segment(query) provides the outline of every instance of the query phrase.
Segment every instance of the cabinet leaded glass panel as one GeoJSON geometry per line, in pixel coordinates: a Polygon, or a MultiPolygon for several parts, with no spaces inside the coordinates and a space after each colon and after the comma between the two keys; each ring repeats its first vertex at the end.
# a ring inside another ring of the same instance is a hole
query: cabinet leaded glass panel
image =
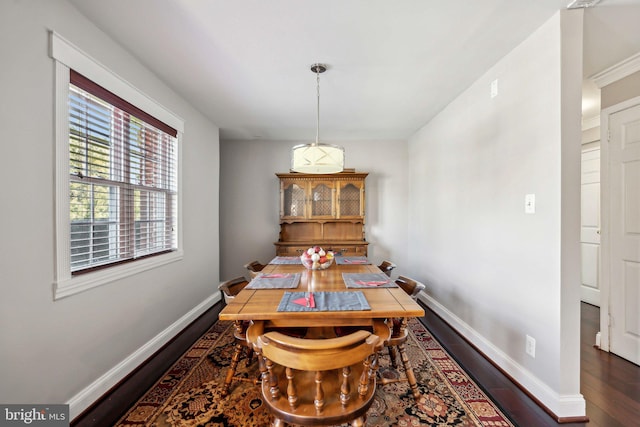
{"type": "Polygon", "coordinates": [[[349,183],[340,189],[340,217],[351,216],[356,216],[360,215],[360,189],[353,184],[349,183]]]}
{"type": "Polygon", "coordinates": [[[332,196],[332,189],[324,184],[320,184],[312,188],[312,216],[330,216],[333,214],[332,209],[333,205],[332,196]]]}
{"type": "Polygon", "coordinates": [[[304,188],[296,184],[291,184],[284,189],[283,206],[283,212],[284,216],[293,217],[305,217],[305,192],[304,188]]]}

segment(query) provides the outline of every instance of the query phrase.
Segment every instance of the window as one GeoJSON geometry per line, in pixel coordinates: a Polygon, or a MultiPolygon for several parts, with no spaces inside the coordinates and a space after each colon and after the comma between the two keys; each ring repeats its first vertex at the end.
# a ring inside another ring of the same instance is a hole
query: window
{"type": "Polygon", "coordinates": [[[70,235],[72,274],[90,271],[97,267],[131,260],[176,249],[177,183],[177,143],[175,130],[138,111],[133,106],[110,93],[71,69],[69,93],[70,235]]]}
{"type": "Polygon", "coordinates": [[[180,142],[184,122],[80,51],[55,33],[51,33],[51,55],[56,61],[56,277],[54,283],[54,298],[65,297],[182,258],[180,227],[180,142]]]}

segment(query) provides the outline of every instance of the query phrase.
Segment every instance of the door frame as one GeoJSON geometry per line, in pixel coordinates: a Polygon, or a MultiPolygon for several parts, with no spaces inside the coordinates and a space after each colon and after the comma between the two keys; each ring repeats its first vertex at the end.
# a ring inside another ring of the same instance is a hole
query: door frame
{"type": "Polygon", "coordinates": [[[610,350],[610,302],[611,286],[610,282],[611,266],[611,260],[610,253],[611,249],[610,206],[610,163],[609,151],[610,145],[610,133],[609,124],[610,116],[616,113],[640,104],[640,96],[623,101],[610,107],[601,110],[601,185],[600,189],[601,193],[601,239],[600,246],[601,250],[600,293],[601,300],[600,315],[600,349],[609,352],[610,350]]]}

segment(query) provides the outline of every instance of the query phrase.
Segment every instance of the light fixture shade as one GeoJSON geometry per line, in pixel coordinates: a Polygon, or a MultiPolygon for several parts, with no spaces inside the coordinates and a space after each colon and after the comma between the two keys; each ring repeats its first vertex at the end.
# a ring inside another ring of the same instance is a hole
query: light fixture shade
{"type": "Polygon", "coordinates": [[[340,146],[318,143],[311,144],[302,144],[293,147],[291,155],[291,170],[295,172],[314,174],[326,174],[342,172],[344,168],[344,149],[340,146]]]}

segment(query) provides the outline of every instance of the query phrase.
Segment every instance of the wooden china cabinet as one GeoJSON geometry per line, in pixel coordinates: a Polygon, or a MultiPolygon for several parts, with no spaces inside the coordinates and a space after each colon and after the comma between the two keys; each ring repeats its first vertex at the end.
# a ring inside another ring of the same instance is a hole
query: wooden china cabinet
{"type": "Polygon", "coordinates": [[[365,238],[365,179],[368,173],[348,172],[332,174],[277,173],[280,183],[280,227],[279,240],[275,243],[277,255],[286,256],[300,255],[303,251],[312,246],[317,245],[345,256],[361,255],[366,257],[368,243],[365,238]]]}

